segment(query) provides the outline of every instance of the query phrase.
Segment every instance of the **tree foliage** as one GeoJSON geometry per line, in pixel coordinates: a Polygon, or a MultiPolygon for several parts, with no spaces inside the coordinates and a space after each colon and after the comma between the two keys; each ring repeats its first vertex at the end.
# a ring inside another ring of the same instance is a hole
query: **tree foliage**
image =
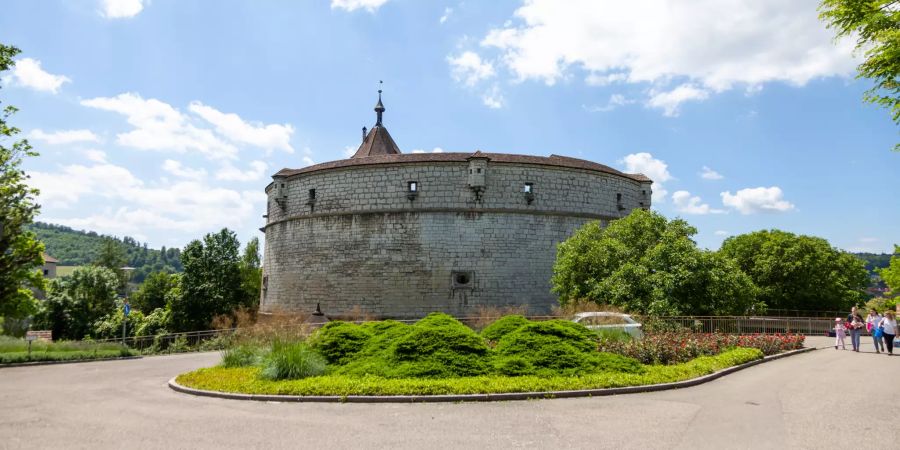
{"type": "MultiPolygon", "coordinates": [[[[26,139],[14,140],[21,131],[6,121],[18,110],[9,104],[0,113],[0,316],[19,318],[24,317],[34,312],[36,306],[32,289],[42,289],[44,285],[43,278],[37,268],[43,264],[42,256],[43,246],[36,238],[34,234],[24,229],[27,224],[31,223],[39,210],[39,206],[35,201],[38,191],[27,185],[28,177],[20,167],[24,158],[38,156],[26,139]]],[[[0,75],[15,64],[12,58],[20,52],[17,48],[0,44],[0,75]]]]}
{"type": "MultiPolygon", "coordinates": [[[[858,77],[868,78],[874,81],[874,86],[865,93],[865,101],[880,105],[890,110],[894,121],[900,124],[900,1],[894,0],[823,0],[819,8],[820,18],[836,31],[838,38],[855,36],[856,40],[856,50],[863,53],[865,59],[858,67],[858,77]]],[[[893,148],[900,151],[900,143],[893,148]]]]}
{"type": "Polygon", "coordinates": [[[219,232],[207,234],[202,241],[194,240],[187,245],[182,253],[182,262],[185,269],[181,279],[180,296],[170,298],[169,306],[172,312],[173,325],[180,331],[207,329],[214,315],[229,314],[239,307],[251,307],[255,305],[254,299],[248,298],[242,284],[242,278],[239,254],[239,242],[234,232],[224,229],[219,232]]]}
{"type": "Polygon", "coordinates": [[[83,231],[60,225],[37,222],[27,226],[29,231],[33,231],[46,248],[45,252],[59,260],[59,264],[65,266],[78,266],[92,264],[100,259],[102,250],[112,241],[124,250],[126,262],[118,267],[126,265],[135,268],[129,280],[140,284],[151,272],[161,272],[176,273],[182,270],[180,259],[180,249],[163,247],[159,249],[148,248],[147,243],[141,244],[136,239],[126,236],[120,239],[112,236],[102,235],[92,231],[83,231]]]}
{"type": "Polygon", "coordinates": [[[167,296],[174,286],[174,282],[175,276],[164,272],[154,272],[149,275],[140,286],[137,291],[131,295],[131,305],[142,311],[152,311],[158,308],[165,308],[167,303],[167,296]]]}
{"type": "Polygon", "coordinates": [[[895,245],[894,254],[890,260],[890,264],[887,268],[883,268],[877,271],[888,286],[890,290],[891,295],[896,296],[900,295],[900,245],[895,245]]]}
{"type": "Polygon", "coordinates": [[[713,252],[699,249],[691,238],[697,230],[681,219],[669,221],[659,213],[635,209],[628,217],[614,221],[604,229],[599,222],[592,222],[583,226],[569,239],[559,245],[553,278],[553,290],[558,293],[562,304],[582,300],[612,305],[637,313],[668,314],[742,314],[754,308],[763,307],[755,302],[756,288],[746,274],[742,273],[734,263],[713,252]]]}
{"type": "Polygon", "coordinates": [[[114,272],[104,267],[94,266],[86,266],[75,270],[71,276],[53,279],[50,284],[46,300],[43,303],[41,310],[35,317],[35,328],[52,329],[54,339],[81,339],[87,336],[93,336],[95,323],[104,317],[114,312],[116,308],[115,300],[119,280],[114,272]]]}
{"type": "Polygon", "coordinates": [[[242,288],[249,302],[253,303],[252,299],[258,299],[260,295],[261,290],[262,270],[260,266],[259,241],[258,237],[253,237],[247,242],[240,262],[241,282],[242,288]]]}
{"type": "Polygon", "coordinates": [[[852,255],[834,248],[824,239],[775,230],[765,230],[729,238],[724,242],[720,251],[723,255],[735,261],[760,289],[759,298],[770,308],[779,309],[828,311],[847,309],[863,300],[863,289],[868,285],[868,275],[863,262],[852,255]]]}

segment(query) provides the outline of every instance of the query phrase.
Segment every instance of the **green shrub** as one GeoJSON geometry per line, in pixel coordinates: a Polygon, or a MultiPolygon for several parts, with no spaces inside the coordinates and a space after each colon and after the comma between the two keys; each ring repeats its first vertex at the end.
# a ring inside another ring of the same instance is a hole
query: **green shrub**
{"type": "Polygon", "coordinates": [[[469,328],[453,317],[445,313],[430,313],[424,318],[419,320],[415,325],[423,327],[462,327],[469,328]]]}
{"type": "Polygon", "coordinates": [[[517,369],[522,374],[531,374],[540,376],[571,375],[600,371],[611,371],[633,373],[639,373],[644,370],[638,361],[617,355],[597,353],[594,333],[583,326],[569,321],[559,320],[529,323],[506,335],[497,343],[495,350],[501,360],[498,370],[508,364],[503,358],[516,357],[529,363],[534,369],[529,372],[521,372],[525,369],[517,369]]]}
{"type": "Polygon", "coordinates": [[[326,360],[304,342],[289,342],[276,339],[272,344],[270,352],[263,359],[260,375],[263,379],[272,380],[281,380],[300,379],[324,374],[326,370],[326,360]]]}
{"type": "Polygon", "coordinates": [[[535,372],[535,367],[525,358],[518,356],[511,356],[507,357],[499,357],[494,360],[494,369],[498,374],[508,376],[516,376],[533,375],[535,372]]]}
{"type": "Polygon", "coordinates": [[[486,341],[493,342],[497,342],[504,336],[532,322],[521,315],[509,315],[496,320],[481,331],[481,335],[486,341]]]}
{"type": "Polygon", "coordinates": [[[327,324],[319,330],[311,341],[313,348],[326,358],[328,363],[342,365],[348,363],[355,354],[362,350],[368,340],[372,337],[372,333],[367,329],[355,324],[341,321],[335,321],[327,324]]]}
{"type": "Polygon", "coordinates": [[[220,365],[227,368],[238,367],[246,367],[259,364],[262,354],[262,349],[256,346],[247,344],[241,344],[225,349],[222,353],[222,361],[220,365]]]}
{"type": "Polygon", "coordinates": [[[471,329],[457,322],[456,324],[433,325],[429,323],[425,325],[416,324],[413,331],[397,340],[392,347],[391,359],[400,363],[387,373],[393,378],[419,377],[432,378],[441,378],[477,375],[487,373],[489,368],[486,356],[489,350],[482,339],[471,329]]]}

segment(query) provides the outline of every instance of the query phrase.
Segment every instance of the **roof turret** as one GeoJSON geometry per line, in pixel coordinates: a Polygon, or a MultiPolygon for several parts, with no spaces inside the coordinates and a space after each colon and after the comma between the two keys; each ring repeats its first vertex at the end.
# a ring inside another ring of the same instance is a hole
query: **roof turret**
{"type": "Polygon", "coordinates": [[[351,159],[371,156],[397,154],[401,154],[401,151],[382,123],[383,118],[383,114],[386,109],[383,104],[381,96],[382,90],[378,89],[378,101],[374,109],[376,113],[376,123],[368,133],[364,135],[362,143],[351,159]]]}

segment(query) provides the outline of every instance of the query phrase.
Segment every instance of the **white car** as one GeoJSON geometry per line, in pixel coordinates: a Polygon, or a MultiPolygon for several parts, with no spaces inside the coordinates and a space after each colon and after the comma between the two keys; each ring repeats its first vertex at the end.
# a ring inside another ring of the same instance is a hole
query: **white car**
{"type": "Polygon", "coordinates": [[[643,338],[642,324],[637,322],[629,315],[620,313],[608,312],[583,312],[575,315],[572,321],[583,325],[587,328],[593,330],[598,330],[607,329],[612,330],[616,329],[624,331],[636,339],[643,338]]]}

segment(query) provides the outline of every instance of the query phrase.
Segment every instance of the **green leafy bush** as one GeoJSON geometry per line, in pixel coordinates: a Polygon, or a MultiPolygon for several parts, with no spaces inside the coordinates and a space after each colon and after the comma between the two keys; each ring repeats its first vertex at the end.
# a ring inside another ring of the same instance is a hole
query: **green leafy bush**
{"type": "Polygon", "coordinates": [[[341,321],[337,321],[328,323],[318,331],[312,340],[312,346],[326,359],[328,363],[342,365],[348,363],[355,354],[362,350],[368,340],[372,337],[372,333],[367,329],[355,324],[341,321]]]}
{"type": "Polygon", "coordinates": [[[532,322],[521,315],[507,315],[495,321],[486,327],[481,331],[481,335],[486,341],[493,342],[497,342],[504,336],[532,322]]]}
{"type": "Polygon", "coordinates": [[[260,375],[263,379],[272,380],[289,380],[321,375],[326,372],[326,363],[325,359],[304,342],[289,342],[276,339],[272,344],[270,352],[263,359],[260,375]]]}

